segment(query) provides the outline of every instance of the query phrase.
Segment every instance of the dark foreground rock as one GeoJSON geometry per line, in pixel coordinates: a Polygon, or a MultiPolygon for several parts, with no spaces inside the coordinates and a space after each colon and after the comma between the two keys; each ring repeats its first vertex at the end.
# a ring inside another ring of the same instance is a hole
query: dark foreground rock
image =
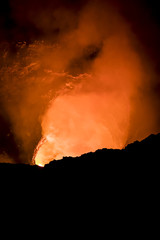
{"type": "MultiPolygon", "coordinates": [[[[140,142],[136,142],[127,146],[125,149],[121,150],[104,149],[98,150],[94,153],[89,153],[75,158],[67,157],[57,161],[53,161],[43,167],[34,166],[22,164],[0,164],[0,192],[1,211],[3,210],[6,216],[6,209],[11,213],[14,209],[14,214],[12,214],[16,221],[17,212],[22,212],[23,217],[35,224],[35,222],[32,218],[33,213],[38,216],[40,231],[47,218],[55,221],[61,224],[64,220],[63,226],[69,225],[72,230],[74,225],[80,227],[77,233],[81,232],[81,224],[91,225],[91,231],[94,232],[93,228],[97,228],[98,224],[103,225],[106,233],[107,226],[112,227],[112,233],[119,235],[122,230],[127,235],[129,231],[129,236],[139,236],[139,229],[143,237],[145,233],[152,238],[158,223],[157,218],[159,215],[159,165],[160,134],[156,135],[152,135],[140,142]],[[43,217],[45,213],[48,217],[43,217]]],[[[64,228],[60,227],[63,233],[64,228]]],[[[10,221],[9,217],[6,221],[10,221]]],[[[51,229],[54,227],[52,223],[51,229]]]]}
{"type": "Polygon", "coordinates": [[[103,180],[104,183],[107,179],[111,179],[114,181],[118,181],[123,180],[127,182],[129,180],[134,182],[142,179],[145,181],[152,180],[159,177],[159,173],[160,149],[160,134],[154,135],[153,134],[148,137],[140,142],[137,141],[133,143],[128,145],[125,149],[121,150],[105,149],[98,150],[93,153],[88,153],[83,155],[79,157],[71,158],[73,157],[65,157],[61,160],[55,160],[46,165],[42,168],[37,166],[33,166],[25,164],[12,164],[0,163],[0,177],[3,178],[3,182],[8,181],[11,183],[15,181],[20,184],[22,181],[31,182],[33,185],[41,181],[47,181],[52,182],[57,181],[65,183],[70,180],[75,181],[84,181],[88,179],[92,181],[99,181],[103,180]]]}

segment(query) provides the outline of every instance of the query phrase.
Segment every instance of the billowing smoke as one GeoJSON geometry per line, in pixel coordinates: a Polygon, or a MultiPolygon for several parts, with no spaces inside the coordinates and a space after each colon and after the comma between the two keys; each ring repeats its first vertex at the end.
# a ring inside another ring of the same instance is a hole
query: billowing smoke
{"type": "MultiPolygon", "coordinates": [[[[8,27],[18,36],[12,35],[13,44],[4,39],[1,49],[2,56],[0,74],[0,85],[1,121],[8,123],[3,135],[8,137],[12,145],[17,145],[13,155],[6,150],[4,145],[2,149],[6,160],[7,153],[18,162],[31,162],[34,149],[40,140],[44,144],[39,144],[34,159],[37,164],[44,164],[53,159],[59,159],[64,156],[75,156],[101,148],[123,148],[127,143],[144,138],[148,135],[159,131],[157,110],[158,111],[157,97],[153,93],[153,89],[156,84],[156,75],[150,60],[140,43],[131,30],[130,26],[112,5],[101,1],[77,1],[73,5],[73,1],[48,1],[47,5],[33,1],[30,8],[27,7],[28,1],[24,1],[22,5],[18,0],[10,4],[11,12],[10,16],[14,19],[8,27]],[[10,27],[11,24],[19,23],[19,27],[10,27]],[[22,33],[21,27],[26,28],[26,32],[22,33]]],[[[6,39],[6,32],[3,32],[4,35],[6,39]]]]}

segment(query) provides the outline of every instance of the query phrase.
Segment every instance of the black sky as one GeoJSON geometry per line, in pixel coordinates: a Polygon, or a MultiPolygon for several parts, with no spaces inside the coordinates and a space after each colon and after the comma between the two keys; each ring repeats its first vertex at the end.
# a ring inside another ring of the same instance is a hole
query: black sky
{"type": "MultiPolygon", "coordinates": [[[[46,37],[46,34],[51,34],[49,31],[44,33],[44,29],[39,27],[34,24],[34,20],[41,12],[46,10],[53,9],[64,6],[68,8],[72,8],[77,14],[81,9],[89,0],[59,0],[26,0],[22,1],[18,0],[6,0],[1,4],[0,11],[0,41],[6,41],[14,45],[15,42],[20,41],[25,41],[29,42],[46,37]]],[[[132,30],[143,44],[147,51],[152,56],[154,60],[159,60],[159,56],[160,46],[159,48],[160,33],[159,29],[160,25],[160,18],[159,14],[158,1],[152,0],[143,1],[133,0],[129,1],[125,0],[116,0],[110,1],[100,0],[99,3],[100,5],[102,1],[105,2],[111,2],[125,18],[130,25],[132,30]]],[[[48,29],[52,31],[52,34],[57,34],[60,29],[48,29]]]]}

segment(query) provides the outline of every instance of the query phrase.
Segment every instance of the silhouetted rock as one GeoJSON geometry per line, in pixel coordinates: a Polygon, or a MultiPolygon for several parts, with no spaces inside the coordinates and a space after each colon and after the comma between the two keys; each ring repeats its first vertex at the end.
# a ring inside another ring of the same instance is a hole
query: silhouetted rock
{"type": "Polygon", "coordinates": [[[6,178],[6,180],[11,179],[18,182],[25,181],[32,182],[32,184],[38,183],[40,181],[50,181],[54,180],[66,183],[70,179],[75,180],[82,181],[86,180],[90,178],[94,181],[106,180],[110,178],[114,181],[118,181],[123,179],[125,181],[137,181],[146,178],[146,182],[149,177],[153,179],[158,176],[159,164],[159,156],[160,138],[160,134],[154,135],[153,134],[148,137],[140,142],[137,141],[125,147],[126,148],[121,150],[115,149],[103,149],[88,153],[83,155],[79,157],[65,157],[61,160],[55,160],[46,165],[42,168],[37,166],[33,166],[25,164],[12,164],[0,163],[0,176],[6,178]]]}
{"type": "Polygon", "coordinates": [[[103,149],[97,151],[85,154],[79,157],[65,157],[61,160],[51,162],[44,167],[22,164],[0,164],[0,178],[1,188],[0,186],[1,199],[5,202],[0,206],[17,210],[20,206],[24,208],[29,207],[33,212],[37,211],[40,217],[40,221],[45,220],[41,215],[42,211],[49,213],[53,211],[52,216],[57,220],[55,216],[59,216],[61,220],[66,215],[66,221],[70,221],[70,215],[74,213],[73,221],[76,218],[88,221],[86,217],[86,213],[90,216],[91,220],[96,217],[96,223],[109,216],[108,220],[112,222],[112,219],[118,218],[118,225],[122,221],[124,217],[128,225],[137,223],[141,226],[142,222],[147,225],[149,219],[153,222],[159,206],[159,156],[160,134],[150,136],[143,141],[130,144],[123,150],[103,149]]]}

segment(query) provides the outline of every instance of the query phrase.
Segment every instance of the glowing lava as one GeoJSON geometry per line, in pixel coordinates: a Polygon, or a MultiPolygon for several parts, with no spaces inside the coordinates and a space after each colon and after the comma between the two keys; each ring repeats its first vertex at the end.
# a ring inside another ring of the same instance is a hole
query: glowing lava
{"type": "Polygon", "coordinates": [[[41,147],[46,141],[46,139],[45,138],[41,138],[41,139],[35,149],[34,152],[32,160],[32,164],[35,164],[41,167],[42,167],[46,164],[45,163],[44,164],[42,160],[39,156],[39,151],[41,147]]]}

